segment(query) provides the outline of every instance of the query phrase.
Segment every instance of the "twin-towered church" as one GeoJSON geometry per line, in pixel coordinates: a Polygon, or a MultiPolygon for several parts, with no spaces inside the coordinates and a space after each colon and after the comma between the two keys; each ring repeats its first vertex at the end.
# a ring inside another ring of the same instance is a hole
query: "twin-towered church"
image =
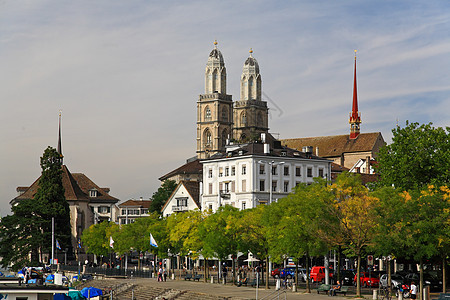
{"type": "Polygon", "coordinates": [[[253,50],[250,50],[250,55],[245,61],[242,74],[240,80],[240,100],[232,102],[232,96],[227,94],[226,86],[227,84],[227,76],[225,64],[222,54],[217,47],[217,42],[215,42],[215,48],[210,52],[206,66],[205,77],[205,92],[199,96],[197,104],[197,156],[201,159],[207,158],[219,152],[224,152],[227,141],[233,140],[239,142],[244,142],[257,140],[262,133],[268,133],[268,111],[267,102],[262,101],[262,82],[258,62],[252,55],[253,50]]]}

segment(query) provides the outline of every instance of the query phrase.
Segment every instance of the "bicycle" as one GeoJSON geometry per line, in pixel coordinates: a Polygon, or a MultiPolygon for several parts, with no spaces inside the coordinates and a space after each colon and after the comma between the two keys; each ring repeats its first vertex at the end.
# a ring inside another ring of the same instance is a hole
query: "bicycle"
{"type": "Polygon", "coordinates": [[[377,299],[380,300],[391,300],[391,296],[390,289],[387,287],[381,287],[381,285],[378,291],[377,299]]]}

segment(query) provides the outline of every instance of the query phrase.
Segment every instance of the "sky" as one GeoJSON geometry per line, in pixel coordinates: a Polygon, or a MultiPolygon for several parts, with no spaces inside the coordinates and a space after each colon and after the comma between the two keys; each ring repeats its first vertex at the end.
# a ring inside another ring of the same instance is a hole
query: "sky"
{"type": "Polygon", "coordinates": [[[348,134],[353,88],[354,50],[357,49],[357,72],[359,111],[362,117],[361,132],[381,132],[386,141],[390,142],[393,128],[406,122],[431,123],[437,127],[450,126],[450,3],[446,0],[350,1],[346,0],[254,1],[246,0],[210,1],[12,0],[0,0],[0,138],[0,217],[10,213],[9,201],[17,195],[15,187],[31,185],[41,174],[39,160],[47,146],[57,147],[59,110],[62,110],[62,143],[64,162],[72,173],[83,173],[101,187],[109,187],[111,195],[123,201],[134,198],[150,198],[160,185],[158,178],[181,165],[196,154],[196,103],[200,94],[204,93],[204,73],[208,56],[216,39],[227,68],[227,93],[239,100],[239,82],[243,65],[251,47],[260,67],[264,97],[270,109],[269,128],[276,137],[287,138],[348,134]]]}

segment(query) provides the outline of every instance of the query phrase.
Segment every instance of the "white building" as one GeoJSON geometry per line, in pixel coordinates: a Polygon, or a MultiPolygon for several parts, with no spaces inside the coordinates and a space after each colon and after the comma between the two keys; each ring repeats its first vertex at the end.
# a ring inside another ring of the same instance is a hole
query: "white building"
{"type": "Polygon", "coordinates": [[[199,196],[199,189],[200,183],[196,181],[181,181],[177,186],[162,208],[162,215],[166,217],[170,215],[175,212],[184,212],[190,210],[200,209],[199,196]]]}
{"type": "Polygon", "coordinates": [[[220,206],[229,205],[242,209],[253,208],[260,204],[268,204],[288,195],[295,186],[300,183],[312,183],[314,177],[321,177],[331,180],[331,161],[313,155],[309,152],[304,152],[276,145],[273,149],[269,149],[269,144],[253,143],[239,146],[227,146],[227,153],[223,155],[219,154],[209,159],[203,160],[203,181],[201,193],[201,206],[203,210],[210,209],[215,212],[220,206]]]}

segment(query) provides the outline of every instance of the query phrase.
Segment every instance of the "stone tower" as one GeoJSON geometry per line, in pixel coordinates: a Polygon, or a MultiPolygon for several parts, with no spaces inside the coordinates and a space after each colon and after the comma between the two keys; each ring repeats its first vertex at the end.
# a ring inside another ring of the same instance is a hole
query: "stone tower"
{"type": "Polygon", "coordinates": [[[224,60],[222,54],[217,48],[217,42],[216,40],[214,49],[210,52],[206,66],[205,75],[205,93],[200,95],[197,104],[197,156],[201,159],[207,158],[218,152],[224,152],[226,142],[232,133],[233,117],[233,107],[232,96],[226,94],[226,79],[227,75],[224,60]]]}
{"type": "Polygon", "coordinates": [[[233,135],[234,139],[241,142],[255,140],[259,137],[261,133],[268,133],[268,111],[267,102],[261,100],[262,86],[261,76],[259,72],[259,66],[257,61],[252,55],[253,51],[250,49],[250,54],[244,64],[240,85],[240,100],[235,102],[234,106],[233,115],[234,124],[233,135]]]}

